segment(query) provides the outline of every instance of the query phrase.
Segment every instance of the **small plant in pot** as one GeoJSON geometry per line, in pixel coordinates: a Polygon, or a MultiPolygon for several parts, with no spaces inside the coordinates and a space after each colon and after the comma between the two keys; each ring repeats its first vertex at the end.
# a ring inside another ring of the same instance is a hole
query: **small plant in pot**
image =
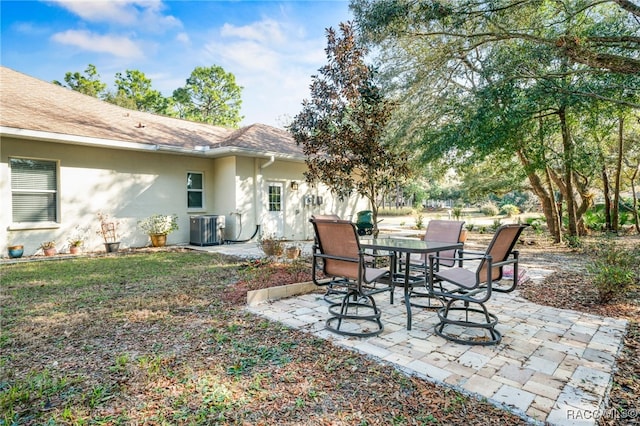
{"type": "Polygon", "coordinates": [[[300,256],[301,252],[301,248],[297,245],[296,244],[288,246],[287,246],[285,250],[286,256],[289,259],[296,259],[300,256]]]}
{"type": "Polygon", "coordinates": [[[56,254],[56,245],[55,241],[47,241],[42,243],[41,242],[40,248],[42,249],[45,256],[52,256],[56,254]]]}
{"type": "Polygon", "coordinates": [[[282,256],[284,249],[284,240],[276,238],[276,237],[272,235],[270,236],[263,237],[259,240],[259,244],[263,252],[268,256],[282,256]]]}
{"type": "Polygon", "coordinates": [[[76,254],[80,252],[82,247],[84,243],[84,234],[79,227],[76,227],[75,231],[67,241],[69,245],[69,252],[72,254],[76,254]]]}
{"type": "Polygon", "coordinates": [[[177,221],[178,218],[176,214],[170,215],[155,214],[138,222],[138,227],[149,236],[154,247],[161,247],[166,245],[166,239],[167,235],[174,231],[179,229],[177,221]]]}
{"type": "Polygon", "coordinates": [[[107,253],[114,252],[118,251],[120,242],[118,240],[117,236],[117,232],[118,222],[112,219],[107,215],[102,213],[98,213],[99,228],[96,232],[97,234],[102,236],[105,246],[107,253]]]}

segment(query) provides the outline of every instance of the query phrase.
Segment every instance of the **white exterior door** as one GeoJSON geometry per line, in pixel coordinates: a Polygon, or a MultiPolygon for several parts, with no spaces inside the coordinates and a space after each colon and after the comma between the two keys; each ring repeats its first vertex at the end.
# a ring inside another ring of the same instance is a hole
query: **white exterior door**
{"type": "Polygon", "coordinates": [[[282,182],[267,182],[267,196],[266,217],[263,235],[271,236],[272,235],[277,238],[281,238],[285,237],[284,232],[284,218],[285,208],[284,185],[282,182]]]}

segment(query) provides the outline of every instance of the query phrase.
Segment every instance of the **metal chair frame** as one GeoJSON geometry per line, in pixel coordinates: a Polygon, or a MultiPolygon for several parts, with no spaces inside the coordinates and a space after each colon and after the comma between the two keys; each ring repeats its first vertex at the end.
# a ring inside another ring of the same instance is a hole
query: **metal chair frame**
{"type": "Polygon", "coordinates": [[[492,297],[492,291],[505,292],[513,291],[518,283],[518,270],[519,252],[514,247],[522,231],[527,225],[511,224],[499,227],[489,245],[484,253],[461,251],[457,257],[430,256],[428,290],[432,295],[445,301],[444,306],[438,310],[439,323],[434,327],[436,334],[448,340],[463,344],[476,345],[495,345],[501,341],[502,335],[496,328],[498,317],[488,311],[485,304],[492,297]],[[458,326],[464,329],[481,329],[486,330],[485,336],[464,338],[447,331],[450,326],[458,326]],[[475,260],[480,262],[474,270],[466,269],[462,266],[439,270],[438,265],[439,261],[462,261],[466,262],[475,260]],[[512,284],[502,288],[499,283],[502,278],[502,268],[506,265],[513,265],[514,272],[512,284]],[[449,317],[452,312],[464,312],[464,319],[457,319],[449,317]],[[470,315],[479,314],[482,320],[470,320],[470,315]],[[436,281],[440,286],[435,286],[436,281]]]}
{"type": "Polygon", "coordinates": [[[362,337],[368,337],[380,334],[384,329],[381,319],[381,311],[377,306],[373,295],[391,290],[388,285],[378,286],[378,280],[389,274],[389,269],[367,267],[366,261],[367,256],[360,246],[356,225],[349,221],[337,220],[325,220],[311,218],[317,240],[314,246],[312,264],[312,280],[317,285],[324,285],[328,282],[339,282],[344,285],[345,289],[342,299],[338,302],[331,303],[328,309],[330,316],[326,322],[326,328],[333,332],[343,335],[362,337]],[[352,330],[342,328],[344,322],[357,325],[365,324],[358,329],[352,330]],[[325,277],[333,277],[319,281],[318,277],[320,270],[325,277]],[[370,329],[366,324],[374,326],[370,329]]]}

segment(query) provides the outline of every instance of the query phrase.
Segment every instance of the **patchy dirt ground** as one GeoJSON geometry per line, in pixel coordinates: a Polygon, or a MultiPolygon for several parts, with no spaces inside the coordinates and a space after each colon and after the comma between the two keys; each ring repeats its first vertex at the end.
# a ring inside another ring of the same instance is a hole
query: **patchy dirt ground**
{"type": "MultiPolygon", "coordinates": [[[[259,321],[242,309],[247,290],[308,280],[310,267],[306,260],[277,264],[259,261],[229,261],[218,256],[165,253],[157,257],[159,249],[147,249],[149,256],[131,256],[130,262],[117,262],[118,257],[107,257],[104,262],[85,262],[72,274],[66,271],[67,262],[45,262],[19,268],[19,277],[0,294],[5,317],[21,319],[2,323],[5,333],[0,341],[0,375],[0,416],[12,409],[23,420],[5,424],[35,425],[40,424],[138,424],[387,425],[447,425],[526,424],[522,419],[480,400],[467,399],[455,392],[402,374],[391,368],[312,336],[268,321],[259,321]],[[77,283],[77,275],[82,275],[82,286],[77,283]]],[[[528,282],[519,288],[523,296],[540,303],[630,320],[630,324],[607,408],[625,412],[640,409],[640,340],[638,288],[607,304],[597,303],[597,293],[586,272],[590,257],[588,244],[599,244],[599,240],[585,241],[585,249],[574,250],[528,234],[519,247],[524,264],[549,264],[556,271],[539,284],[528,282]]],[[[640,424],[639,418],[601,418],[600,426],[640,424]]],[[[629,249],[640,247],[640,236],[616,239],[616,244],[629,249]]],[[[470,233],[469,245],[485,246],[492,235],[470,233]]],[[[5,281],[15,267],[3,270],[5,281]]]]}

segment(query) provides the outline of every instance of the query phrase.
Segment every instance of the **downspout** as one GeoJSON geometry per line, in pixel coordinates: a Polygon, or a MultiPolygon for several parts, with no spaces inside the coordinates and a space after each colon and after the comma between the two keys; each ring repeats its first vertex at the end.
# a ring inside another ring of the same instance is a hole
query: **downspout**
{"type": "Polygon", "coordinates": [[[269,160],[264,164],[259,167],[262,169],[264,169],[270,166],[274,163],[275,159],[274,155],[271,155],[269,160]]]}

